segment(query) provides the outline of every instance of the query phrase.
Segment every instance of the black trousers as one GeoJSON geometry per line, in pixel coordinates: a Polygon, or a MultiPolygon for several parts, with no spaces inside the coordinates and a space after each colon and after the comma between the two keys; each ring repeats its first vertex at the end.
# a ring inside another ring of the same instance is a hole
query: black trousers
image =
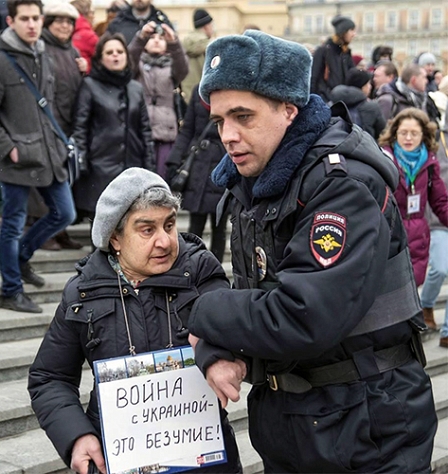
{"type": "Polygon", "coordinates": [[[252,444],[263,460],[265,474],[294,473],[332,473],[396,473],[430,473],[430,467],[433,442],[437,427],[437,420],[429,377],[424,372],[421,366],[415,359],[398,368],[384,373],[378,380],[358,382],[315,388],[303,394],[296,394],[271,390],[267,384],[253,387],[248,399],[249,431],[252,444]]]}

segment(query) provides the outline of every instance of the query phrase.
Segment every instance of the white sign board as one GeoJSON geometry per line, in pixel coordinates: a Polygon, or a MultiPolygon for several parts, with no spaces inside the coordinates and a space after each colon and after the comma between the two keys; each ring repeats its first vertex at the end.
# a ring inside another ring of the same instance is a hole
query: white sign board
{"type": "Polygon", "coordinates": [[[175,472],[226,461],[219,411],[217,398],[196,366],[184,364],[187,354],[194,354],[189,347],[94,362],[97,383],[106,462],[109,474],[125,473],[175,472]]]}

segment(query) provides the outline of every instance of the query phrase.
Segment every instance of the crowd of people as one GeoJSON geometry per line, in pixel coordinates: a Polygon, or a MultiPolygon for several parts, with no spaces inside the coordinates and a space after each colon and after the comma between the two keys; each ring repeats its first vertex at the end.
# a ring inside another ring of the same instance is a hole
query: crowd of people
{"type": "MultiPolygon", "coordinates": [[[[420,331],[438,331],[433,308],[448,271],[446,241],[448,234],[448,77],[436,70],[436,56],[426,51],[398,72],[391,47],[382,44],[373,50],[371,64],[350,52],[357,30],[353,19],[338,15],[332,21],[334,34],[315,49],[277,38],[251,28],[242,34],[214,39],[213,17],[204,8],[193,11],[192,32],[181,41],[168,17],[149,0],[113,1],[106,21],[94,26],[91,0],[43,3],[39,0],[8,0],[7,26],[0,37],[0,177],[3,204],[0,240],[3,309],[34,313],[43,311],[24,291],[23,282],[42,288],[46,282],[29,264],[37,248],[75,248],[80,245],[68,237],[66,226],[86,218],[91,224],[93,252],[76,265],[77,275],[67,283],[61,303],[30,372],[29,388],[35,413],[67,466],[86,474],[90,459],[104,472],[97,398],[93,395],[86,415],[76,394],[83,362],[188,344],[195,348],[196,361],[223,406],[238,399],[243,379],[255,385],[249,397],[250,439],[263,460],[265,472],[409,472],[428,472],[436,422],[430,382],[424,370],[420,331]],[[80,177],[70,188],[66,166],[67,137],[75,142],[80,155],[80,177]],[[187,155],[195,154],[182,197],[169,188],[187,155]],[[232,224],[231,249],[234,286],[232,290],[222,269],[229,217],[232,224]],[[177,233],[176,218],[180,205],[190,213],[188,234],[177,233]],[[211,222],[211,247],[207,251],[201,239],[208,218],[211,222]],[[175,105],[175,90],[188,102],[183,117],[175,105]],[[93,319],[108,304],[121,309],[93,319]],[[422,309],[416,288],[422,285],[422,309]],[[325,417],[321,429],[313,417],[325,417]]],[[[233,433],[224,409],[220,410],[228,456],[227,465],[202,472],[242,472],[233,433]]],[[[448,349],[448,304],[439,344],[448,349]]]]}

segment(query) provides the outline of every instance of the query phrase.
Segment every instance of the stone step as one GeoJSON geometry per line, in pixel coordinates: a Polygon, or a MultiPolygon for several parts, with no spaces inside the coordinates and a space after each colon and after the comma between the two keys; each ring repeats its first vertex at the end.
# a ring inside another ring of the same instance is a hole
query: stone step
{"type": "MultiPolygon", "coordinates": [[[[28,369],[34,358],[40,344],[40,338],[31,339],[0,344],[0,437],[17,435],[29,429],[37,427],[37,423],[31,410],[27,388],[27,381],[28,369]]],[[[437,412],[439,419],[448,418],[448,385],[447,381],[448,361],[448,350],[439,347],[435,338],[425,342],[425,350],[428,360],[427,371],[432,381],[437,412]]],[[[240,401],[236,403],[229,403],[229,419],[237,432],[247,429],[246,399],[250,389],[249,384],[243,384],[240,401]]],[[[80,390],[82,404],[87,403],[93,383],[91,371],[86,365],[86,370],[84,370],[80,390]]]]}
{"type": "MultiPolygon", "coordinates": [[[[74,263],[86,255],[91,252],[90,229],[90,225],[87,220],[80,223],[67,227],[67,231],[72,238],[82,243],[85,246],[79,250],[70,250],[64,249],[59,251],[37,250],[34,255],[32,261],[33,267],[37,273],[67,272],[74,271],[74,263]]],[[[182,232],[187,232],[189,224],[189,213],[186,211],[180,211],[177,220],[178,230],[182,232]]],[[[209,219],[204,229],[203,240],[209,246],[211,233],[209,219]]],[[[224,260],[230,260],[230,248],[228,243],[224,260]]],[[[231,229],[229,224],[228,229],[231,229]]]]}
{"type": "Polygon", "coordinates": [[[448,473],[448,418],[443,418],[445,419],[439,420],[439,424],[434,443],[434,447],[432,459],[432,474],[444,474],[448,473]]]}
{"type": "MultiPolygon", "coordinates": [[[[31,406],[27,386],[28,381],[26,376],[20,379],[8,381],[0,383],[0,439],[12,436],[17,436],[29,430],[38,428],[38,423],[31,406]]],[[[247,430],[247,420],[246,399],[250,389],[249,384],[243,384],[240,400],[236,403],[230,403],[228,407],[229,418],[235,431],[235,432],[247,430]]],[[[93,385],[93,377],[90,369],[86,364],[86,368],[83,372],[81,383],[79,390],[81,403],[85,406],[88,402],[93,385]]]]}
{"type": "MultiPolygon", "coordinates": [[[[67,281],[72,277],[76,275],[76,271],[73,264],[71,269],[73,270],[56,273],[49,273],[39,272],[36,270],[45,280],[45,286],[38,288],[28,284],[24,284],[24,290],[31,298],[34,302],[40,305],[47,303],[56,303],[60,301],[62,292],[67,281]]],[[[228,261],[223,262],[223,267],[230,281],[233,279],[232,274],[231,261],[228,261]]],[[[78,252],[76,251],[66,251],[69,252],[78,252]]]]}
{"type": "MultiPolygon", "coordinates": [[[[68,474],[73,472],[65,467],[48,439],[41,429],[32,429],[20,435],[7,438],[0,440],[0,474],[68,474]]],[[[448,417],[439,421],[438,431],[435,440],[432,461],[432,473],[446,473],[448,468],[448,426],[448,417]]],[[[257,474],[263,472],[261,460],[250,444],[247,430],[241,430],[236,433],[237,440],[240,451],[244,474],[257,474]]]]}
{"type": "MultiPolygon", "coordinates": [[[[0,440],[0,474],[67,474],[74,472],[67,469],[43,431],[39,429],[32,429],[18,436],[11,437],[0,440]]],[[[251,446],[247,430],[236,432],[236,437],[239,448],[244,474],[261,474],[263,470],[261,459],[251,446]]]]}
{"type": "Polygon", "coordinates": [[[59,303],[48,303],[41,305],[44,312],[40,314],[24,313],[2,309],[0,309],[0,342],[16,341],[33,338],[43,337],[53,317],[58,304],[59,303]]]}

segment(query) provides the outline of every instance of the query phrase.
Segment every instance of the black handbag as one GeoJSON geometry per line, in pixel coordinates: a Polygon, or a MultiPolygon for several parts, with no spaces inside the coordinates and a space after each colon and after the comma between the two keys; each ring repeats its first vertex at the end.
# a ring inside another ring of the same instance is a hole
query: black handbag
{"type": "Polygon", "coordinates": [[[178,129],[182,126],[185,115],[188,105],[184,97],[185,96],[180,85],[174,89],[173,94],[173,102],[178,124],[178,129]]]}
{"type": "Polygon", "coordinates": [[[71,187],[78,178],[79,178],[82,172],[87,170],[87,164],[84,159],[84,157],[79,151],[73,138],[68,139],[67,137],[58,124],[48,104],[47,100],[43,97],[22,67],[17,63],[15,58],[4,50],[3,52],[10,61],[12,65],[22,78],[34,96],[42,110],[49,119],[56,133],[65,144],[67,151],[67,157],[68,181],[71,187]]]}
{"type": "Polygon", "coordinates": [[[185,190],[189,177],[192,164],[197,154],[202,150],[207,149],[210,143],[209,141],[205,139],[206,136],[210,129],[214,125],[214,121],[209,121],[199,137],[195,145],[192,145],[188,154],[184,161],[180,165],[171,181],[170,187],[173,192],[177,193],[181,193],[185,190]]]}

